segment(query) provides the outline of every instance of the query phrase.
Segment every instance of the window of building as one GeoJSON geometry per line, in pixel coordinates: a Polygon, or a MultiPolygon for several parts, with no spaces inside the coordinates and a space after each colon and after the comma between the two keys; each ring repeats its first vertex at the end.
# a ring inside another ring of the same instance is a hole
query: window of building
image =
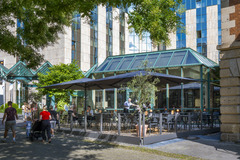
{"type": "Polygon", "coordinates": [[[201,31],[197,31],[197,38],[202,38],[202,34],[201,31]]]}
{"type": "Polygon", "coordinates": [[[71,60],[73,63],[74,59],[77,63],[79,67],[81,65],[80,61],[81,63],[81,55],[80,57],[81,51],[80,52],[81,48],[81,18],[80,14],[77,13],[73,15],[72,30],[72,55],[71,60]]]}

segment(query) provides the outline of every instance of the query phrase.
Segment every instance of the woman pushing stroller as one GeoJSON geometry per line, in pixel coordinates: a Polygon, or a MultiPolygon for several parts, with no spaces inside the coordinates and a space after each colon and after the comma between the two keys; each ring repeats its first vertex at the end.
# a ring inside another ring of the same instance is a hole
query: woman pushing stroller
{"type": "Polygon", "coordinates": [[[50,124],[51,116],[50,112],[47,111],[47,107],[45,106],[44,105],[43,110],[40,114],[40,121],[42,121],[41,125],[41,129],[43,142],[47,141],[46,140],[45,130],[47,132],[48,142],[49,143],[51,143],[51,135],[50,130],[51,126],[50,124]]]}

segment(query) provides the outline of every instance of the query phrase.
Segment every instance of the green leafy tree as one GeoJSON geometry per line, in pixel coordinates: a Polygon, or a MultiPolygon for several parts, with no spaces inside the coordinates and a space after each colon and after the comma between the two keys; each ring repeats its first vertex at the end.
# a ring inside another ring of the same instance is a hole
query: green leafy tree
{"type": "Polygon", "coordinates": [[[168,42],[168,34],[176,29],[176,28],[180,23],[180,19],[177,14],[181,1],[182,0],[87,0],[89,1],[81,0],[47,0],[42,1],[36,0],[0,0],[0,50],[4,51],[11,55],[19,57],[19,59],[28,63],[28,67],[35,68],[43,61],[44,57],[38,51],[52,44],[53,44],[57,41],[59,33],[64,33],[64,27],[72,25],[72,19],[73,13],[79,12],[82,17],[91,18],[92,11],[96,5],[106,5],[114,7],[122,6],[122,8],[133,6],[134,11],[129,14],[129,23],[131,28],[134,28],[135,32],[140,35],[144,32],[149,32],[153,41],[157,43],[162,42],[168,42]],[[17,25],[17,18],[23,25],[23,27],[18,27],[16,32],[12,32],[17,25]]]}
{"type": "Polygon", "coordinates": [[[77,65],[76,62],[75,62],[68,64],[64,64],[62,63],[58,65],[54,65],[54,66],[50,68],[50,72],[46,75],[40,73],[38,74],[39,80],[39,82],[34,84],[38,85],[37,86],[38,91],[42,93],[44,95],[49,94],[50,98],[52,96],[55,96],[55,101],[57,101],[61,100],[65,102],[69,102],[69,96],[72,95],[73,95],[73,90],[69,90],[53,89],[41,88],[39,87],[47,86],[53,84],[60,83],[73,80],[80,79],[84,77],[84,76],[77,65]]]}
{"type": "MultiPolygon", "coordinates": [[[[157,90],[156,83],[157,85],[160,81],[158,78],[152,79],[152,76],[149,74],[144,75],[140,74],[140,75],[134,77],[131,81],[127,82],[127,88],[129,88],[132,92],[132,97],[136,97],[140,110],[138,111],[142,112],[143,110],[143,104],[147,104],[149,101],[150,103],[153,97],[154,101],[156,97],[154,95],[157,90]]],[[[147,67],[147,61],[145,61],[144,60],[143,65],[145,69],[143,69],[149,73],[152,71],[150,70],[148,70],[147,67]]]]}

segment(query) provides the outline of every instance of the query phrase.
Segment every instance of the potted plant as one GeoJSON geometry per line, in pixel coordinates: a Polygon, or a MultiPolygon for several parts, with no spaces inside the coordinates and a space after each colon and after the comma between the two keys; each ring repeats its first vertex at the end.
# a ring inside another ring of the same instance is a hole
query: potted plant
{"type": "MultiPolygon", "coordinates": [[[[138,109],[134,112],[139,112],[141,116],[146,110],[148,101],[149,102],[151,102],[151,100],[156,100],[155,93],[157,90],[156,84],[159,83],[160,80],[156,78],[157,79],[153,79],[151,75],[149,70],[145,69],[148,73],[149,74],[143,75],[141,73],[137,76],[135,76],[132,80],[127,83],[127,87],[132,91],[132,95],[133,97],[137,97],[138,107],[138,109]]],[[[147,124],[148,120],[148,116],[146,116],[145,121],[145,133],[147,130],[148,126],[147,124]]],[[[148,67],[147,66],[147,62],[143,62],[144,68],[148,67]]],[[[136,128],[138,134],[139,132],[139,127],[137,123],[136,128]]],[[[143,124],[142,121],[141,124],[143,124]]],[[[141,128],[142,130],[142,125],[141,128]]],[[[141,133],[143,133],[142,131],[141,133]]]]}

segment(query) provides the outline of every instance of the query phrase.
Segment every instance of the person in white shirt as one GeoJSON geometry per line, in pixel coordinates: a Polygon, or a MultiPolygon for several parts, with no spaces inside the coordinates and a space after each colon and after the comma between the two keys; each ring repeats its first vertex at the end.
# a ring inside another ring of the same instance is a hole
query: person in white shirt
{"type": "Polygon", "coordinates": [[[94,116],[93,113],[94,115],[92,108],[91,110],[91,106],[88,106],[87,109],[87,115],[90,116],[94,116]]]}
{"type": "Polygon", "coordinates": [[[23,120],[25,120],[25,108],[27,104],[26,103],[25,101],[24,104],[22,106],[22,112],[23,120]]]}
{"type": "Polygon", "coordinates": [[[92,123],[92,120],[94,120],[94,114],[92,108],[91,110],[91,106],[88,106],[87,109],[87,119],[88,127],[90,127],[92,123]]]}
{"type": "Polygon", "coordinates": [[[124,113],[129,113],[130,106],[138,106],[136,105],[131,102],[131,98],[129,98],[128,101],[127,100],[124,104],[124,113]]]}
{"type": "Polygon", "coordinates": [[[68,112],[68,107],[66,103],[64,106],[64,110],[68,112]]]}

